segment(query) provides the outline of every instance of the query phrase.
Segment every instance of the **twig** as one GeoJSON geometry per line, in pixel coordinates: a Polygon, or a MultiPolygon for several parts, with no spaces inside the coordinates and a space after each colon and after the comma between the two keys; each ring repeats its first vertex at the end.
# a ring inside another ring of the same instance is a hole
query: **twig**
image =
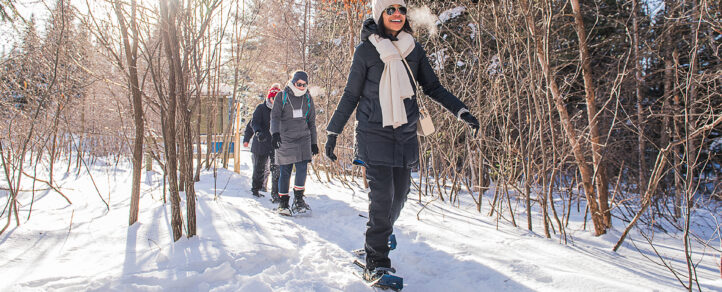
{"type": "Polygon", "coordinates": [[[435,197],[431,200],[422,206],[418,213],[417,211],[417,216],[416,216],[418,221],[420,221],[420,213],[432,202],[438,199],[440,197],[436,196],[438,197],[435,197]]]}
{"type": "Polygon", "coordinates": [[[36,181],[46,184],[48,186],[63,197],[68,203],[68,204],[72,204],[72,203],[67,196],[62,193],[59,189],[54,186],[49,182],[31,175],[30,175],[24,171],[21,172],[27,177],[31,178],[36,181]]]}

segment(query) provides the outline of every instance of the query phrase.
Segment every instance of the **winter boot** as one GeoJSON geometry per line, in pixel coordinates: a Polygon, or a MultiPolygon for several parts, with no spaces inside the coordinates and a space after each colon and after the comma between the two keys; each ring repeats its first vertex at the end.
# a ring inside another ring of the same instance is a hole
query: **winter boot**
{"type": "Polygon", "coordinates": [[[294,214],[304,214],[309,212],[310,211],[310,207],[306,203],[304,200],[304,190],[302,189],[294,189],[294,200],[292,210],[294,214]]]}
{"type": "Polygon", "coordinates": [[[280,195],[279,202],[280,200],[279,205],[277,209],[277,212],[282,215],[289,216],[291,216],[291,212],[289,208],[289,202],[290,196],[286,194],[287,195],[280,195]]]}
{"type": "Polygon", "coordinates": [[[277,194],[279,193],[273,193],[272,191],[271,196],[271,197],[270,201],[275,204],[275,203],[279,203],[281,200],[279,195],[277,194]]]}
{"type": "Polygon", "coordinates": [[[255,197],[264,197],[264,195],[258,192],[260,191],[257,189],[252,189],[252,195],[255,197]]]}

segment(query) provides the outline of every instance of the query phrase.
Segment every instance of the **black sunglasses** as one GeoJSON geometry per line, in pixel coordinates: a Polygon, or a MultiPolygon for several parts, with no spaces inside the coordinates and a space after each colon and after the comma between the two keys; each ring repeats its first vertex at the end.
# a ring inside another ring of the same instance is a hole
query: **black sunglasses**
{"type": "Polygon", "coordinates": [[[385,9],[386,14],[390,16],[392,15],[398,10],[401,15],[406,15],[407,13],[407,8],[402,6],[398,8],[393,7],[389,7],[385,9]]]}
{"type": "Polygon", "coordinates": [[[299,82],[295,83],[295,86],[300,87],[306,87],[307,85],[307,83],[302,83],[299,82]]]}

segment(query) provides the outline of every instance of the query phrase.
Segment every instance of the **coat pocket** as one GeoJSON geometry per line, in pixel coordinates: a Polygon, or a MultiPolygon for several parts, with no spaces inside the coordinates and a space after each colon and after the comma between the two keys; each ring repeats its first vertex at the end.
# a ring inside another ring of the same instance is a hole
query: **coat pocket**
{"type": "Polygon", "coordinates": [[[374,98],[362,97],[362,100],[360,104],[358,109],[361,118],[365,120],[364,122],[377,123],[382,123],[382,117],[381,110],[378,98],[374,98]]]}
{"type": "Polygon", "coordinates": [[[378,97],[377,99],[371,99],[372,109],[372,113],[369,121],[375,123],[381,123],[382,121],[382,112],[380,104],[378,97]]]}

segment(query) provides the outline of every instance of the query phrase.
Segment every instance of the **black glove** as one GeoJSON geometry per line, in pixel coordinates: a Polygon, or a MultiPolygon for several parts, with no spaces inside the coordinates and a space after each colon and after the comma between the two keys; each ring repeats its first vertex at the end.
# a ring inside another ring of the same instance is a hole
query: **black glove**
{"type": "Polygon", "coordinates": [[[468,112],[464,112],[460,117],[463,121],[467,123],[473,130],[473,135],[475,138],[480,127],[479,121],[471,114],[468,112]]]}
{"type": "Polygon", "coordinates": [[[265,137],[264,133],[260,131],[256,131],[254,135],[256,136],[259,142],[265,142],[267,138],[268,137],[265,137]]]}
{"type": "Polygon", "coordinates": [[[338,158],[337,157],[334,153],[334,149],[336,145],[336,143],[337,135],[331,134],[330,133],[327,137],[327,141],[325,147],[326,152],[326,156],[333,161],[334,161],[338,158]]]}
{"type": "Polygon", "coordinates": [[[282,142],[281,141],[280,133],[274,133],[272,137],[272,145],[274,149],[276,149],[280,148],[282,142]]]}
{"type": "Polygon", "coordinates": [[[317,144],[312,144],[311,147],[311,151],[313,155],[317,155],[319,152],[319,150],[317,144]]]}

